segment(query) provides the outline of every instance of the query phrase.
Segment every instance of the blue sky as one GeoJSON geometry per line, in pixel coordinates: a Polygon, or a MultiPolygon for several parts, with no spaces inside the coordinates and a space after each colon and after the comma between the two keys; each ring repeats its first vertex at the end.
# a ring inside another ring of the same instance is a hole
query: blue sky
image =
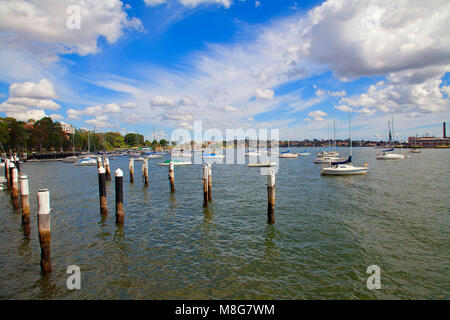
{"type": "Polygon", "coordinates": [[[338,138],[348,137],[347,109],[351,110],[354,138],[387,139],[387,121],[394,115],[398,137],[429,134],[440,136],[442,122],[449,120],[449,104],[450,40],[446,32],[450,27],[450,6],[448,1],[436,1],[430,4],[420,2],[373,0],[363,2],[348,0],[309,1],[191,0],[75,1],[57,0],[0,0],[0,115],[14,116],[18,119],[39,118],[45,115],[81,127],[98,130],[137,131],[152,139],[153,125],[157,127],[158,138],[168,138],[175,128],[193,129],[193,121],[202,120],[204,128],[280,128],[282,139],[327,138],[329,126],[335,117],[338,138]],[[79,9],[80,28],[69,28],[66,23],[77,13],[68,9],[74,3],[79,9]]]}

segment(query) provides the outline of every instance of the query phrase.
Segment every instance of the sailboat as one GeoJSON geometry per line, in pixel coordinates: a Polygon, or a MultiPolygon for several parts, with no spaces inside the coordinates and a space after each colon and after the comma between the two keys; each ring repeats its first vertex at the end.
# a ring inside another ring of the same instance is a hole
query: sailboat
{"type": "Polygon", "coordinates": [[[77,156],[75,156],[75,133],[74,133],[72,138],[73,142],[73,151],[74,155],[72,156],[66,157],[62,159],[62,162],[69,163],[73,163],[78,161],[79,159],[79,157],[77,156]]]}
{"type": "Polygon", "coordinates": [[[414,149],[410,149],[410,151],[408,152],[413,153],[421,153],[421,149],[418,148],[417,145],[416,139],[417,138],[417,134],[416,133],[416,137],[414,140],[414,147],[415,145],[414,149]]]}
{"type": "MultiPolygon", "coordinates": [[[[406,156],[403,152],[403,154],[391,153],[396,149],[392,148],[387,149],[383,150],[381,152],[376,154],[376,159],[379,160],[401,160],[406,158],[406,156]]],[[[394,127],[394,123],[393,114],[392,116],[392,137],[391,135],[390,124],[389,127],[389,141],[393,143],[393,141],[395,141],[394,127]]],[[[388,123],[389,125],[389,120],[388,123]]]]}
{"type": "MultiPolygon", "coordinates": [[[[329,151],[320,151],[317,155],[316,159],[314,161],[315,164],[329,164],[333,162],[338,162],[343,161],[346,159],[344,158],[338,157],[339,153],[336,150],[336,140],[335,127],[334,130],[334,149],[332,152],[331,147],[331,143],[329,139],[329,151]]],[[[335,120],[334,122],[334,128],[335,126],[335,120]]]]}
{"type": "Polygon", "coordinates": [[[353,166],[352,161],[352,148],[351,127],[351,123],[350,108],[349,111],[349,126],[350,136],[349,140],[350,146],[350,154],[349,158],[345,161],[337,162],[332,162],[330,167],[323,168],[321,172],[322,175],[349,175],[366,174],[369,169],[366,164],[364,167],[357,167],[353,166]]]}
{"type": "MultiPolygon", "coordinates": [[[[82,155],[84,156],[72,165],[79,166],[97,166],[97,160],[95,159],[90,158],[90,157],[94,157],[96,155],[91,155],[90,152],[90,131],[88,131],[88,154],[86,155],[82,155]]],[[[95,134],[95,131],[94,132],[95,134]]]]}
{"type": "Polygon", "coordinates": [[[289,139],[288,141],[288,150],[286,151],[284,151],[279,154],[279,158],[298,158],[298,154],[296,153],[291,153],[289,147],[289,139]]]}

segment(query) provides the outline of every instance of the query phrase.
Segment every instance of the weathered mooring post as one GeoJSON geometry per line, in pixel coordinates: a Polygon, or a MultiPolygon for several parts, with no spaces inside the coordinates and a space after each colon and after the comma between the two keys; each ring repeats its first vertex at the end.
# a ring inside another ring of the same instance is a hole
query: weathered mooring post
{"type": "Polygon", "coordinates": [[[109,160],[107,156],[105,156],[104,161],[105,167],[106,173],[105,171],[106,176],[106,180],[111,180],[111,173],[110,169],[109,160]]]}
{"type": "Polygon", "coordinates": [[[135,159],[131,158],[129,160],[129,168],[130,178],[130,182],[133,183],[134,181],[134,160],[135,159]]]}
{"type": "Polygon", "coordinates": [[[51,238],[50,225],[51,220],[50,217],[50,198],[48,189],[42,189],[37,192],[38,212],[38,229],[39,237],[41,252],[41,269],[44,274],[49,274],[52,270],[50,251],[51,238]]]}
{"type": "Polygon", "coordinates": [[[275,202],[275,173],[273,169],[268,169],[268,188],[267,186],[268,192],[268,223],[270,224],[274,224],[275,222],[274,212],[275,202]]]}
{"type": "Polygon", "coordinates": [[[97,159],[97,168],[100,169],[98,168],[103,167],[102,160],[100,156],[98,156],[97,159]]]}
{"type": "Polygon", "coordinates": [[[13,161],[10,161],[9,166],[9,183],[8,187],[10,191],[11,189],[11,198],[12,196],[12,172],[15,167],[15,165],[13,161]]]}
{"type": "Polygon", "coordinates": [[[175,193],[175,189],[174,168],[174,163],[175,162],[171,161],[169,163],[169,177],[171,189],[172,194],[174,191],[175,193]]]}
{"type": "Polygon", "coordinates": [[[7,187],[9,191],[10,188],[10,180],[9,169],[10,161],[9,159],[5,159],[5,177],[7,181],[6,181],[7,183],[7,187]]]}
{"type": "Polygon", "coordinates": [[[148,178],[148,160],[146,157],[143,162],[142,168],[143,174],[144,183],[146,187],[147,187],[149,183],[148,178]]]}
{"type": "Polygon", "coordinates": [[[203,175],[202,179],[203,187],[203,207],[207,207],[208,205],[208,175],[209,169],[208,171],[208,167],[205,163],[205,165],[203,165],[203,175]]]}
{"type": "Polygon", "coordinates": [[[12,185],[11,196],[13,204],[13,208],[15,209],[19,209],[20,208],[19,199],[19,189],[18,172],[17,168],[13,168],[12,173],[12,185]]]}
{"type": "Polygon", "coordinates": [[[102,216],[107,215],[107,205],[106,184],[106,172],[105,168],[101,167],[99,168],[98,169],[99,191],[100,203],[100,212],[102,216]]]}
{"type": "Polygon", "coordinates": [[[22,217],[22,224],[24,228],[25,232],[25,233],[28,237],[30,233],[30,214],[29,193],[29,188],[27,175],[23,174],[20,177],[20,193],[21,197],[22,217]]]}
{"type": "Polygon", "coordinates": [[[116,224],[121,225],[124,223],[124,219],[123,200],[123,172],[119,167],[115,172],[115,182],[116,204],[116,224]]]}
{"type": "Polygon", "coordinates": [[[17,156],[17,153],[15,153],[14,156],[14,162],[19,174],[20,174],[20,160],[17,156]]]}
{"type": "Polygon", "coordinates": [[[211,201],[212,201],[212,168],[211,164],[207,164],[208,168],[208,200],[211,201]]]}

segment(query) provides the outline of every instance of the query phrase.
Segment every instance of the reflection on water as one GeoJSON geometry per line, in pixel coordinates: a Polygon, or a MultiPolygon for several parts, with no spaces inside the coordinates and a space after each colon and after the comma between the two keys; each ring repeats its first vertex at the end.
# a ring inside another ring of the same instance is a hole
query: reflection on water
{"type": "MultiPolygon", "coordinates": [[[[112,172],[121,167],[124,171],[124,199],[125,225],[115,226],[115,181],[107,181],[108,215],[100,216],[96,167],[76,167],[66,163],[25,163],[22,167],[30,179],[31,224],[28,237],[21,223],[21,213],[13,211],[8,192],[0,192],[0,299],[309,299],[450,298],[447,283],[450,276],[447,266],[450,256],[448,248],[449,224],[450,150],[426,150],[403,161],[375,161],[376,149],[355,148],[353,157],[356,164],[368,163],[370,170],[367,176],[325,177],[320,175],[321,166],[313,164],[314,155],[295,159],[281,159],[276,181],[275,225],[267,225],[267,178],[260,175],[260,170],[242,165],[213,165],[213,201],[203,209],[202,165],[175,167],[175,193],[170,193],[166,167],[157,167],[157,159],[149,161],[149,186],[145,188],[139,174],[130,185],[127,173],[128,158],[119,158],[110,162],[112,172]],[[52,255],[53,273],[46,278],[40,274],[40,253],[36,219],[36,190],[44,187],[50,189],[52,213],[52,255]],[[376,292],[366,289],[367,267],[374,264],[381,266],[382,290],[376,292]],[[72,264],[80,266],[82,275],[81,290],[66,289],[66,268],[72,264]]],[[[135,172],[139,173],[142,163],[135,162],[135,172]]]]}

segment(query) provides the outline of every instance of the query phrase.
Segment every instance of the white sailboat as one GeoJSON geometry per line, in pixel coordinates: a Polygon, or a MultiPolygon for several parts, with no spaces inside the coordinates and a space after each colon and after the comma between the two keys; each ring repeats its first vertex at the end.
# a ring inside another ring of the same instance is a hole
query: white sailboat
{"type": "Polygon", "coordinates": [[[359,167],[353,166],[352,161],[352,146],[351,129],[351,125],[350,108],[349,111],[349,117],[350,139],[349,137],[350,145],[350,154],[349,158],[345,161],[339,162],[332,162],[330,167],[323,168],[321,172],[322,175],[351,175],[366,174],[369,168],[365,165],[364,167],[359,167]]]}
{"type": "MultiPolygon", "coordinates": [[[[401,160],[406,158],[406,154],[391,153],[396,149],[392,148],[387,149],[381,151],[381,152],[376,154],[376,159],[379,160],[401,160]]],[[[392,116],[392,140],[395,141],[394,127],[394,123],[393,114],[392,116]]],[[[389,135],[391,135],[390,129],[390,125],[389,128],[389,135]]]]}
{"type": "Polygon", "coordinates": [[[286,151],[284,151],[279,154],[279,158],[298,158],[298,154],[296,153],[291,153],[289,147],[289,139],[288,141],[288,150],[286,151]]]}

